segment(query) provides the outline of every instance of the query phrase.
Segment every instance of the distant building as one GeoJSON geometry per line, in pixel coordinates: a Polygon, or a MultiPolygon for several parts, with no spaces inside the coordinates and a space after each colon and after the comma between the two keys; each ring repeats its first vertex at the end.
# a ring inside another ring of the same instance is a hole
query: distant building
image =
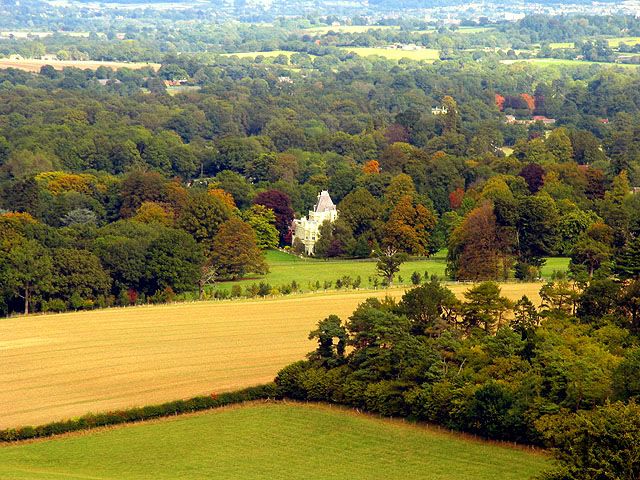
{"type": "Polygon", "coordinates": [[[533,116],[533,120],[534,122],[541,121],[543,124],[548,125],[554,124],[556,123],[556,119],[549,118],[545,116],[535,115],[537,116],[533,116]]]}
{"type": "Polygon", "coordinates": [[[448,109],[444,106],[437,106],[431,109],[431,113],[434,115],[445,115],[448,113],[448,109]]]}
{"type": "Polygon", "coordinates": [[[174,87],[181,86],[187,83],[187,79],[176,79],[174,80],[164,80],[164,82],[165,86],[170,87],[174,87]]]}
{"type": "Polygon", "coordinates": [[[533,124],[538,121],[542,122],[545,125],[552,125],[556,123],[556,119],[550,118],[543,116],[537,115],[532,117],[532,119],[525,119],[519,120],[513,115],[505,115],[505,123],[508,124],[529,125],[533,124]]]}
{"type": "Polygon", "coordinates": [[[324,190],[317,196],[317,202],[312,211],[310,210],[308,216],[293,220],[293,231],[292,242],[298,239],[305,245],[305,252],[309,255],[313,255],[315,245],[320,236],[319,234],[320,226],[326,221],[333,222],[337,219],[338,213],[337,209],[330,196],[328,191],[324,190]]]}
{"type": "Polygon", "coordinates": [[[41,57],[40,59],[44,61],[57,61],[58,59],[57,55],[53,54],[46,54],[42,56],[41,57]]]}

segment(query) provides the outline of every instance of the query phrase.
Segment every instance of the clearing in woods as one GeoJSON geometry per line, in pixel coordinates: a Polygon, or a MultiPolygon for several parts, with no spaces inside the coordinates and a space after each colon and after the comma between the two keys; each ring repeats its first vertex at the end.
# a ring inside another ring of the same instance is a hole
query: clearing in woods
{"type": "Polygon", "coordinates": [[[523,480],[533,478],[550,465],[548,457],[541,452],[473,439],[431,427],[359,414],[354,411],[317,404],[254,403],[192,415],[188,415],[40,441],[0,447],[0,477],[21,480],[67,478],[102,479],[180,479],[203,478],[246,479],[376,479],[467,480],[523,480]]]}
{"type": "MultiPolygon", "coordinates": [[[[318,321],[334,313],[345,319],[368,297],[389,295],[399,298],[406,290],[397,288],[391,290],[335,292],[290,296],[260,300],[206,302],[109,309],[61,314],[10,318],[0,322],[0,406],[0,428],[38,424],[111,409],[145,405],[216,392],[234,390],[271,381],[281,368],[304,357],[315,345],[307,336],[318,321]]],[[[541,303],[538,293],[541,283],[523,284],[503,284],[503,295],[515,300],[526,294],[536,304],[541,303]]],[[[461,295],[469,285],[451,285],[452,291],[461,295]]]]}
{"type": "Polygon", "coordinates": [[[117,70],[121,68],[137,69],[146,68],[151,68],[156,71],[160,68],[160,64],[152,63],[119,62],[103,61],[95,61],[91,60],[87,61],[73,60],[53,60],[25,59],[19,60],[4,58],[0,58],[0,69],[5,69],[12,68],[32,72],[40,72],[41,66],[49,65],[58,70],[63,70],[64,68],[71,67],[82,69],[96,70],[100,66],[108,67],[117,70]]]}

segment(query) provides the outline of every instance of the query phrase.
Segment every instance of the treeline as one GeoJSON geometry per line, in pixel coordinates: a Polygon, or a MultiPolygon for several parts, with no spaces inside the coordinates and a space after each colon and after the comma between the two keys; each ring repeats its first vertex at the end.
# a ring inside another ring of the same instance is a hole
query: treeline
{"type": "MultiPolygon", "coordinates": [[[[229,21],[228,15],[206,9],[200,10],[190,22],[180,22],[180,16],[189,16],[189,10],[157,11],[150,9],[139,11],[133,15],[127,10],[110,10],[88,22],[91,13],[78,11],[73,15],[71,6],[62,18],[49,24],[42,24],[42,15],[32,13],[50,9],[46,3],[35,7],[16,5],[3,11],[6,28],[10,28],[7,20],[13,17],[22,28],[34,29],[33,24],[40,24],[40,30],[56,32],[52,35],[34,35],[30,38],[10,38],[0,40],[0,55],[18,54],[30,58],[38,58],[45,54],[54,54],[63,60],[162,61],[168,55],[196,54],[211,61],[214,54],[241,52],[287,50],[323,56],[329,53],[340,57],[337,47],[380,47],[392,44],[411,44],[440,50],[442,59],[471,57],[469,50],[473,51],[474,60],[492,57],[486,49],[500,49],[504,52],[520,50],[533,51],[541,44],[546,57],[552,52],[546,46],[553,42],[587,42],[608,37],[636,36],[640,34],[640,27],[635,17],[622,15],[608,16],[590,16],[580,15],[562,16],[530,15],[517,22],[490,25],[488,31],[468,32],[454,26],[428,25],[421,21],[408,19],[384,22],[400,28],[374,29],[362,32],[329,31],[325,33],[305,29],[319,25],[319,19],[302,17],[275,20],[268,25],[229,21]],[[39,17],[30,23],[24,20],[30,16],[39,17]],[[82,35],[72,35],[64,31],[82,33],[82,35]]],[[[612,57],[588,51],[588,60],[611,61],[612,57]]],[[[362,23],[362,19],[354,18],[354,24],[362,23]]],[[[61,13],[51,12],[52,19],[61,13]]],[[[331,23],[331,18],[323,18],[325,22],[331,23]]]]}
{"type": "Polygon", "coordinates": [[[624,281],[616,277],[595,279],[583,286],[558,278],[541,289],[542,305],[538,309],[526,296],[514,303],[502,296],[497,283],[485,282],[467,291],[463,302],[435,279],[406,293],[400,301],[368,299],[345,322],[334,314],[319,322],[308,338],[317,340],[318,348],[308,355],[308,360],[295,363],[282,370],[275,379],[280,394],[293,399],[336,402],[384,415],[407,417],[430,422],[489,438],[543,445],[557,449],[558,469],[545,477],[557,479],[589,479],[604,473],[612,478],[637,478],[640,468],[637,460],[640,431],[637,420],[639,391],[635,377],[639,362],[637,305],[640,281],[637,276],[624,281]]]}
{"type": "MultiPolygon", "coordinates": [[[[540,73],[535,89],[529,91],[531,71],[504,66],[456,65],[452,62],[420,67],[352,56],[335,65],[290,72],[285,65],[222,57],[215,66],[181,56],[162,66],[159,73],[101,69],[93,73],[71,68],[59,73],[45,66],[39,76],[13,70],[0,74],[0,202],[12,234],[39,244],[28,244],[48,258],[66,258],[50,249],[77,249],[91,253],[89,263],[106,271],[105,282],[78,295],[96,305],[135,303],[140,298],[157,300],[204,288],[212,279],[238,278],[250,271],[264,271],[264,264],[249,262],[250,270],[229,267],[203,272],[201,267],[216,261],[214,240],[222,223],[235,219],[226,238],[251,229],[257,238],[244,243],[250,250],[289,245],[291,220],[311,208],[319,191],[328,189],[340,212],[337,223],[322,226],[316,255],[330,257],[366,257],[388,245],[417,256],[449,248],[449,276],[458,279],[538,278],[543,256],[572,255],[574,274],[588,277],[607,269],[635,244],[640,228],[638,200],[632,187],[640,182],[637,125],[640,109],[636,76],[628,72],[570,70],[540,73]],[[144,267],[118,265],[101,245],[114,237],[138,245],[125,250],[144,256],[144,267]],[[194,78],[202,90],[168,96],[163,79],[194,78]],[[162,255],[166,244],[177,266],[162,273],[151,245],[162,255]],[[555,125],[532,121],[533,115],[556,118],[555,125]],[[577,71],[586,76],[580,83],[570,80],[577,71]],[[432,114],[433,106],[445,107],[446,114],[432,114]],[[502,146],[512,146],[507,157],[502,146]],[[507,124],[507,113],[516,120],[507,124]]],[[[58,309],[85,304],[60,287],[46,286],[36,296],[36,308],[58,309]]],[[[5,289],[4,311],[24,310],[23,291],[15,285],[5,289]]]]}
{"type": "Polygon", "coordinates": [[[205,287],[218,280],[239,278],[250,272],[264,273],[268,271],[262,250],[277,247],[279,240],[273,198],[280,199],[280,192],[266,191],[255,197],[251,206],[240,212],[229,194],[213,183],[209,186],[187,189],[178,182],[167,181],[156,173],[133,171],[123,178],[50,172],[13,183],[5,198],[14,211],[0,214],[0,307],[4,312],[41,310],[52,311],[172,301],[178,293],[199,291],[201,299],[205,296],[205,287]],[[105,222],[113,214],[115,221],[105,222]]]}

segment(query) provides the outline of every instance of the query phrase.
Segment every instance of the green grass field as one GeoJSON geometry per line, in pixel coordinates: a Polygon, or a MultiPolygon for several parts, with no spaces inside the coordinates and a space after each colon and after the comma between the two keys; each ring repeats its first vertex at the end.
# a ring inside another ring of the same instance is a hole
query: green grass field
{"type": "Polygon", "coordinates": [[[238,479],[345,479],[388,480],[392,479],[451,480],[523,480],[532,478],[549,466],[548,457],[541,453],[473,439],[425,426],[378,418],[335,407],[280,403],[264,404],[258,403],[146,423],[107,429],[36,442],[0,447],[0,476],[3,480],[92,479],[193,479],[197,478],[238,479]]]}
{"type": "Polygon", "coordinates": [[[339,26],[326,26],[309,28],[301,31],[303,33],[322,35],[329,32],[342,33],[364,33],[371,30],[382,30],[399,29],[399,27],[397,26],[363,25],[343,25],[339,26]]]}
{"type": "Polygon", "coordinates": [[[239,58],[254,58],[257,56],[262,56],[268,58],[272,58],[276,57],[280,55],[284,55],[288,57],[297,52],[280,50],[276,50],[274,51],[256,51],[248,52],[230,53],[222,54],[222,56],[235,56],[239,58]]]}
{"type": "MultiPolygon", "coordinates": [[[[607,42],[610,47],[615,49],[619,47],[621,43],[631,46],[636,45],[640,43],[640,37],[629,37],[616,37],[607,39],[607,42]]],[[[554,42],[549,44],[551,49],[567,49],[576,47],[574,42],[554,42]]]]}
{"type": "Polygon", "coordinates": [[[343,49],[356,53],[363,57],[376,55],[379,56],[394,60],[399,60],[405,58],[412,60],[421,61],[432,62],[439,59],[439,54],[438,50],[434,49],[406,50],[379,48],[357,47],[344,47],[343,49]]]}
{"type": "Polygon", "coordinates": [[[574,48],[574,42],[553,42],[548,45],[552,49],[567,49],[574,48]]]}
{"type": "MultiPolygon", "coordinates": [[[[376,276],[376,263],[375,259],[359,260],[325,260],[309,258],[303,258],[277,251],[268,251],[266,255],[270,270],[267,275],[251,277],[237,282],[223,282],[216,284],[214,288],[228,288],[235,283],[244,286],[257,282],[264,281],[275,287],[288,284],[295,280],[303,290],[309,291],[309,282],[314,283],[318,280],[322,285],[326,280],[334,283],[339,277],[348,276],[355,280],[360,275],[363,288],[373,287],[373,283],[368,280],[376,276]]],[[[396,277],[396,283],[410,284],[411,274],[416,271],[424,276],[425,270],[430,275],[436,275],[445,279],[446,259],[446,251],[442,251],[429,258],[409,261],[401,265],[399,276],[404,280],[400,283],[396,277]]],[[[565,271],[568,266],[568,258],[553,257],[548,259],[542,270],[542,278],[549,278],[556,271],[565,271]]]]}
{"type": "Polygon", "coordinates": [[[551,58],[534,58],[530,59],[508,60],[501,60],[502,64],[528,63],[542,67],[552,67],[575,66],[575,67],[596,65],[600,66],[609,67],[636,68],[639,65],[629,64],[598,62],[594,62],[582,60],[561,59],[551,58]]]}

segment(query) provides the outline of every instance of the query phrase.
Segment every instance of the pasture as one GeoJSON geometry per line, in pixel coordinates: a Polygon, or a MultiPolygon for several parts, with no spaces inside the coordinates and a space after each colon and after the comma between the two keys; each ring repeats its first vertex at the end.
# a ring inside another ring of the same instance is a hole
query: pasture
{"type": "Polygon", "coordinates": [[[343,49],[357,54],[363,57],[372,56],[381,56],[393,60],[408,59],[418,61],[432,62],[439,59],[439,50],[426,48],[415,50],[406,50],[398,49],[380,48],[358,47],[343,47],[343,49]]]}
{"type": "Polygon", "coordinates": [[[272,51],[256,51],[248,52],[226,53],[221,55],[223,56],[243,58],[254,58],[258,56],[262,56],[266,58],[274,58],[280,55],[284,55],[288,57],[298,52],[293,51],[277,50],[272,51]]]}
{"type": "MultiPolygon", "coordinates": [[[[278,287],[296,281],[302,290],[307,291],[312,289],[309,283],[313,284],[318,280],[322,287],[325,281],[334,283],[339,277],[350,276],[353,280],[360,275],[363,288],[373,288],[372,280],[376,277],[376,259],[352,260],[326,260],[310,258],[303,258],[277,251],[268,251],[266,257],[270,270],[268,274],[249,278],[235,282],[224,282],[216,284],[213,288],[224,288],[229,289],[234,283],[245,287],[253,283],[264,281],[273,286],[278,287]]],[[[415,270],[424,276],[425,270],[430,275],[436,275],[441,278],[446,278],[445,272],[446,266],[446,251],[444,250],[428,258],[408,261],[402,264],[399,275],[404,282],[399,282],[397,275],[396,283],[410,284],[411,275],[415,270]]],[[[567,258],[553,257],[548,259],[542,270],[542,278],[549,278],[554,271],[566,271],[569,262],[567,258]]]]}
{"type": "Polygon", "coordinates": [[[0,478],[20,480],[66,478],[105,479],[182,479],[205,478],[244,479],[350,479],[493,480],[522,480],[532,478],[549,466],[549,459],[543,453],[473,439],[431,427],[375,417],[340,408],[311,404],[256,403],[196,414],[29,443],[0,447],[0,478]]]}
{"type": "Polygon", "coordinates": [[[637,68],[639,65],[616,63],[596,62],[581,60],[546,58],[533,58],[529,59],[507,60],[501,60],[501,63],[509,65],[519,63],[527,63],[542,67],[571,67],[594,66],[594,65],[606,67],[637,68]]]}
{"type": "MultiPolygon", "coordinates": [[[[620,44],[623,43],[629,46],[633,46],[640,43],[640,37],[634,37],[629,36],[625,37],[617,37],[606,39],[607,43],[610,48],[615,49],[619,48],[620,44]]],[[[575,42],[553,42],[549,44],[551,49],[568,49],[575,48],[575,42]]]]}
{"type": "Polygon", "coordinates": [[[321,35],[331,32],[340,33],[365,33],[371,30],[399,30],[398,26],[365,25],[364,25],[342,25],[338,26],[325,26],[308,28],[300,31],[303,33],[321,35]]]}
{"type": "Polygon", "coordinates": [[[40,72],[41,67],[48,64],[57,70],[62,70],[69,67],[94,70],[101,66],[108,67],[117,70],[123,68],[136,69],[147,68],[151,68],[157,71],[160,67],[160,64],[152,63],[119,62],[103,61],[58,60],[48,60],[32,59],[14,60],[6,58],[0,58],[0,69],[12,68],[32,72],[40,72]]]}
{"type": "MultiPolygon", "coordinates": [[[[0,320],[0,404],[2,408],[0,428],[43,423],[106,410],[151,404],[215,392],[229,391],[271,381],[281,368],[304,357],[316,345],[307,338],[316,323],[332,313],[346,319],[360,302],[371,296],[382,297],[388,295],[399,298],[406,290],[397,288],[388,290],[336,292],[332,291],[320,294],[296,295],[259,300],[203,302],[110,309],[51,315],[17,317],[0,320]]],[[[515,300],[526,294],[538,305],[540,283],[524,284],[510,283],[503,285],[503,295],[515,300]]],[[[461,295],[470,285],[451,285],[456,294],[461,295]]]]}

